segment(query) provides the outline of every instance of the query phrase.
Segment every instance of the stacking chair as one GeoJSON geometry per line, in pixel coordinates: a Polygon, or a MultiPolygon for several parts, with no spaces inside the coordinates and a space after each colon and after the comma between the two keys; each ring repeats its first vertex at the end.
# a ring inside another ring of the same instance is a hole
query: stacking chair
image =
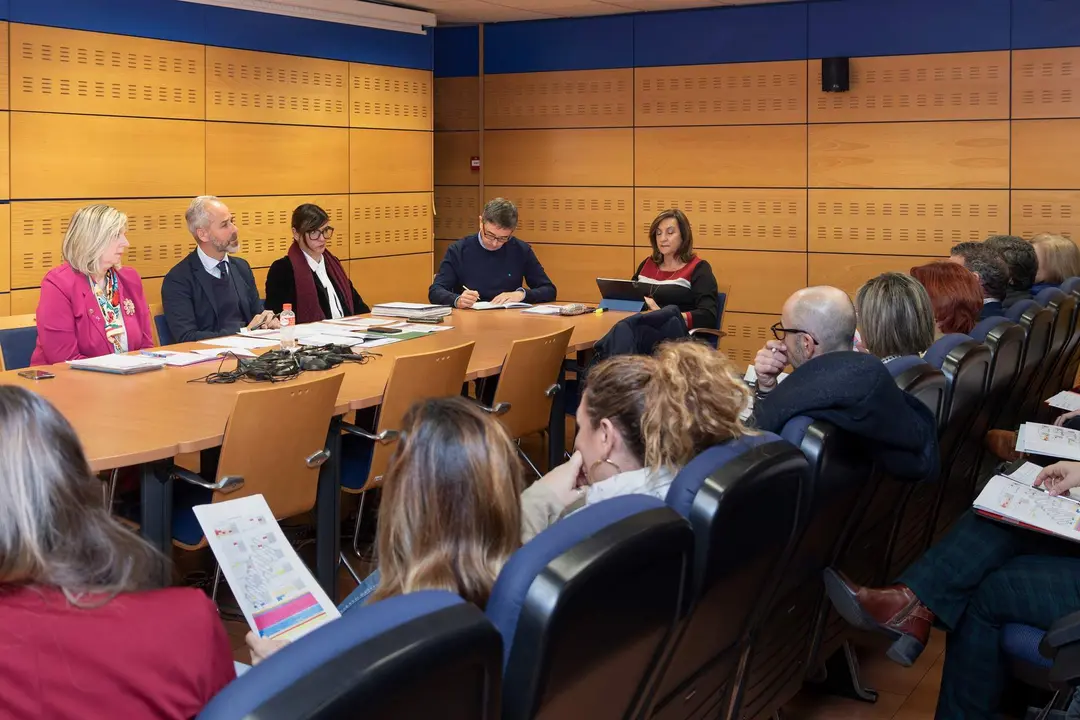
{"type": "Polygon", "coordinates": [[[1019,423],[1027,419],[1022,414],[1022,406],[1034,390],[1032,386],[1035,375],[1046,356],[1054,320],[1053,312],[1041,307],[1033,300],[1025,300],[1017,303],[1006,312],[1007,317],[1021,326],[1025,332],[1024,352],[1012,391],[1003,412],[1000,416],[997,427],[1006,430],[1015,430],[1019,423]]]}
{"type": "Polygon", "coordinates": [[[0,371],[22,369],[30,366],[31,358],[37,342],[36,314],[31,314],[4,317],[0,318],[0,371]]]}
{"type": "Polygon", "coordinates": [[[707,449],[682,468],[667,494],[666,503],[691,522],[695,537],[694,562],[681,623],[649,692],[643,716],[649,718],[723,717],[732,701],[741,658],[746,650],[755,619],[761,616],[762,600],[774,588],[796,532],[796,517],[806,480],[807,460],[797,448],[770,433],[758,433],[707,449]]]}
{"type": "MultiPolygon", "coordinates": [[[[498,385],[491,406],[481,406],[484,410],[497,416],[506,428],[511,437],[517,440],[528,435],[548,430],[553,399],[563,389],[558,382],[562,365],[573,330],[571,327],[549,335],[514,342],[503,363],[498,385]]],[[[519,446],[518,453],[539,478],[541,473],[519,446]]]]}
{"type": "Polygon", "coordinates": [[[197,716],[198,720],[239,720],[244,717],[265,720],[325,720],[361,717],[367,720],[397,720],[401,718],[438,718],[446,720],[497,720],[500,707],[502,646],[499,634],[478,608],[445,591],[423,591],[395,597],[355,609],[283,648],[224,688],[197,716]]]}
{"type": "MultiPolygon", "coordinates": [[[[475,343],[471,342],[454,347],[426,353],[396,357],[389,376],[378,413],[376,432],[343,422],[342,428],[347,434],[342,440],[341,484],[343,492],[360,495],[361,499],[354,530],[353,550],[360,555],[359,542],[364,500],[366,492],[379,486],[391,455],[405,414],[416,403],[428,399],[456,396],[460,394],[475,343]]],[[[356,581],[361,581],[342,552],[340,558],[356,581]]]]}
{"type": "Polygon", "coordinates": [[[162,304],[150,304],[151,328],[152,336],[155,346],[159,347],[174,344],[174,342],[165,317],[162,304]]]}
{"type": "Polygon", "coordinates": [[[594,720],[622,720],[630,715],[678,619],[692,559],[694,538],[689,523],[658,499],[640,494],[612,498],[575,512],[542,532],[517,551],[503,567],[487,605],[486,614],[502,634],[504,645],[503,720],[578,717],[594,720]]]}

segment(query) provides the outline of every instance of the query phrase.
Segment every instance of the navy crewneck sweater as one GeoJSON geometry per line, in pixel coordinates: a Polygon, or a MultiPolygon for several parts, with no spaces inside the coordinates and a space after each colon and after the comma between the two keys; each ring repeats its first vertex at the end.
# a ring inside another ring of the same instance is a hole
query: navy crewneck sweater
{"type": "Polygon", "coordinates": [[[556,297],[556,290],[529,244],[513,237],[498,250],[490,251],[481,245],[478,235],[474,234],[454,242],[448,249],[433,283],[429,289],[429,301],[434,304],[453,306],[466,287],[478,292],[482,301],[489,301],[501,293],[516,291],[520,288],[526,288],[524,301],[530,303],[553,302],[556,297]]]}

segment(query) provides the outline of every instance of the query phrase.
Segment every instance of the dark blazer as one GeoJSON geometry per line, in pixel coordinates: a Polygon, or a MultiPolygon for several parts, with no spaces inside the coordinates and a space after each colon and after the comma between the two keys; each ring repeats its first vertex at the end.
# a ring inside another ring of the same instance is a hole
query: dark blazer
{"type": "MultiPolygon", "coordinates": [[[[235,333],[239,328],[220,328],[211,282],[213,278],[205,270],[195,249],[167,273],[162,284],[162,298],[164,313],[170,331],[176,343],[196,341],[235,333]]],[[[248,263],[240,257],[229,255],[230,274],[237,288],[242,316],[249,320],[262,311],[263,307],[251,269],[248,263]]]]}
{"type": "Polygon", "coordinates": [[[1002,301],[994,300],[993,301],[984,303],[979,319],[984,320],[991,317],[1004,315],[1004,306],[1002,301]]]}
{"type": "Polygon", "coordinates": [[[1032,295],[1030,289],[1024,290],[1008,289],[1003,304],[1004,309],[1008,309],[1018,302],[1025,300],[1032,299],[1032,295]]]}
{"type": "MultiPolygon", "coordinates": [[[[275,261],[268,270],[265,289],[265,308],[280,314],[284,304],[289,304],[296,308],[296,287],[294,270],[290,258],[286,256],[275,261]]],[[[311,272],[324,318],[332,318],[329,296],[313,270],[311,272]]],[[[350,281],[347,291],[351,293],[354,314],[365,314],[370,312],[370,308],[366,305],[350,281]]],[[[346,289],[337,287],[331,275],[331,283],[335,288],[341,306],[347,313],[347,306],[343,293],[346,289]]]]}

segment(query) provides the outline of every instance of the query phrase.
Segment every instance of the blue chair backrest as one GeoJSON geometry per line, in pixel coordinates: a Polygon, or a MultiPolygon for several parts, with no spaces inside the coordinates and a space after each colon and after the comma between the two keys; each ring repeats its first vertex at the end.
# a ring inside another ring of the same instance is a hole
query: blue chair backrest
{"type": "Polygon", "coordinates": [[[1080,277],[1069,277],[1059,286],[1063,293],[1069,294],[1080,295],[1080,277]]]}
{"type": "Polygon", "coordinates": [[[1025,299],[1017,302],[1006,310],[1006,316],[1013,322],[1019,323],[1022,316],[1031,309],[1037,307],[1044,307],[1033,299],[1025,299]]]}
{"type": "Polygon", "coordinates": [[[946,356],[955,348],[963,342],[973,340],[969,335],[958,333],[952,333],[943,336],[934,342],[924,355],[923,360],[932,366],[941,369],[946,356]]]}
{"type": "Polygon", "coordinates": [[[807,416],[797,416],[788,421],[781,430],[780,435],[783,439],[791,443],[797,447],[801,445],[807,431],[814,419],[807,416]]]}
{"type": "Polygon", "coordinates": [[[1066,294],[1057,287],[1046,287],[1033,296],[1035,302],[1044,307],[1048,307],[1051,302],[1057,301],[1066,294]]]}
{"type": "Polygon", "coordinates": [[[943,423],[947,388],[944,374],[917,356],[905,356],[889,362],[886,366],[898,387],[917,398],[934,414],[938,421],[938,427],[941,428],[943,423]]]}
{"type": "Polygon", "coordinates": [[[392,598],[356,609],[286,646],[223,689],[198,715],[199,720],[234,720],[247,717],[273,720],[353,717],[359,707],[365,720],[413,717],[435,717],[459,720],[499,717],[502,645],[500,636],[480,610],[447,591],[422,591],[392,598]]]}
{"type": "Polygon", "coordinates": [[[1002,315],[988,317],[982,320],[975,326],[969,334],[971,338],[979,342],[984,342],[988,333],[993,329],[1004,323],[1015,324],[1008,318],[1002,315]]]}
{"type": "Polygon", "coordinates": [[[726,306],[727,292],[723,291],[719,291],[717,294],[717,329],[722,331],[723,327],[724,310],[726,306]]]}
{"type": "Polygon", "coordinates": [[[547,717],[627,717],[637,704],[643,688],[676,624],[693,552],[693,535],[689,523],[656,497],[632,495],[606,499],[563,518],[521,547],[503,567],[487,605],[487,614],[504,638],[503,719],[530,719],[541,713],[547,717]]]}
{"type": "Polygon", "coordinates": [[[30,366],[31,358],[37,342],[37,326],[0,330],[0,345],[3,355],[4,365],[7,370],[23,369],[30,366]]]}
{"type": "Polygon", "coordinates": [[[163,346],[174,344],[173,338],[164,314],[153,316],[153,321],[156,327],[160,345],[163,346]]]}

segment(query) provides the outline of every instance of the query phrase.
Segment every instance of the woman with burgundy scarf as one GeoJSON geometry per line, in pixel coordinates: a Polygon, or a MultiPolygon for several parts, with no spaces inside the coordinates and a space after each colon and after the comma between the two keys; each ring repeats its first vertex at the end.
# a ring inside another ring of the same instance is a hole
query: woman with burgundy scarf
{"type": "Polygon", "coordinates": [[[267,274],[265,308],[278,314],[286,303],[292,305],[298,324],[351,316],[371,312],[353,286],[340,262],[326,247],[334,232],[326,212],[317,205],[305,203],[295,209],[291,223],[294,242],[290,247],[287,256],[276,261],[271,265],[267,274]]]}

